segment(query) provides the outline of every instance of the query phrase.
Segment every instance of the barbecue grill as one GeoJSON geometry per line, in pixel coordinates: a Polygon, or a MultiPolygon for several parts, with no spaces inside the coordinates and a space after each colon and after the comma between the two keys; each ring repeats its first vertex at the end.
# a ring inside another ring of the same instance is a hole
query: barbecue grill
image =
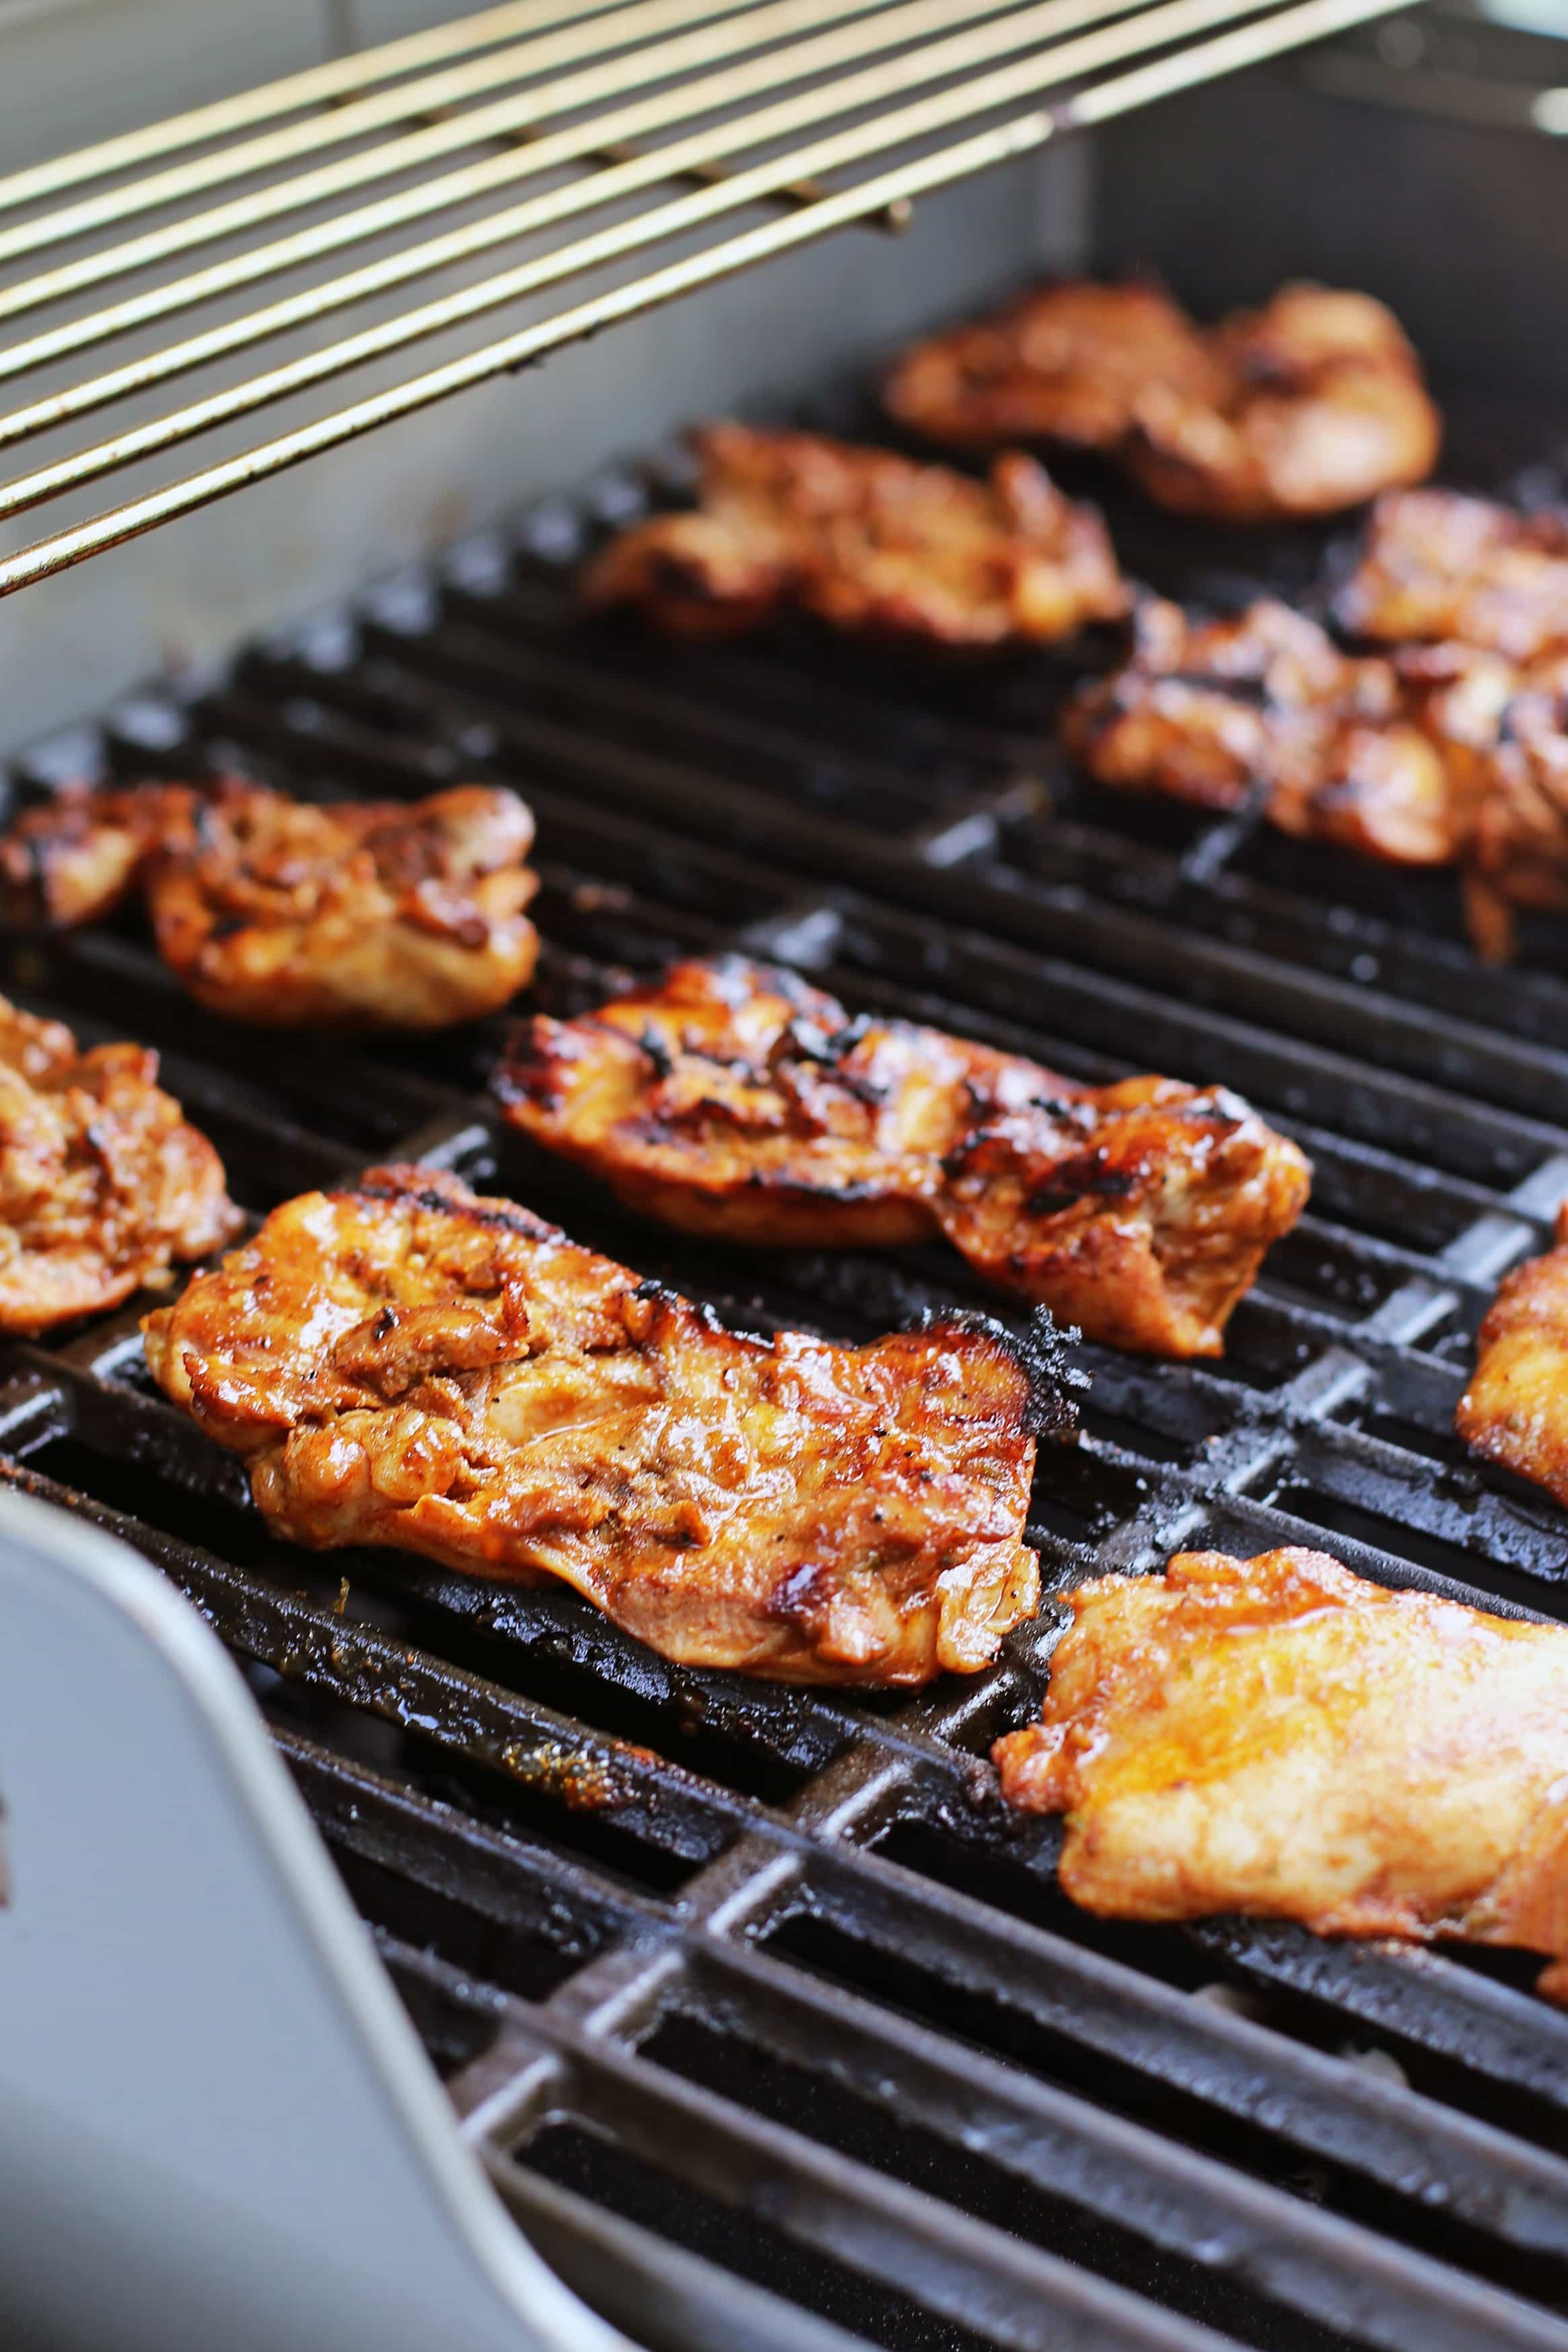
{"type": "MultiPolygon", "coordinates": [[[[134,1310],[0,1356],[0,1773],[9,1802],[15,1903],[0,1916],[0,2062],[29,2095],[0,2194],[28,2223],[0,2257],[0,2294],[71,2343],[431,2343],[597,2347],[603,2321],[654,2352],[1398,2352],[1568,2347],[1568,2019],[1534,1997],[1526,1955],[1324,1942],[1289,1926],[1217,1920],[1183,1930],[1094,1921],[1058,1892],[1056,1826],[1003,1810],[986,1754],[1036,1710],[1065,1588],[1193,1546],[1324,1545],[1362,1575],[1563,1617],[1568,1517],[1541,1495],[1467,1459],[1448,1433],[1477,1325],[1501,1271],[1541,1245],[1568,1183],[1568,968],[1557,925],[1527,926],[1518,965],[1483,971],[1466,950],[1452,878],[1393,876],[1268,833],[1081,784],[1050,748],[1058,700],[1102,654],[1082,645],[972,667],[836,646],[803,625],[747,643],[677,650],[574,608],[573,571],[605,530],[682,492],[682,451],[663,444],[241,652],[217,676],[153,687],[16,759],[10,788],[23,801],[87,771],[129,779],[242,771],[305,795],[417,795],[460,778],[516,784],[540,824],[541,1003],[573,1012],[675,954],[737,948],[785,960],[858,1008],[912,1013],[1097,1082],[1149,1066],[1241,1089],[1313,1159],[1313,1204],[1236,1315],[1223,1362],[1173,1366],[1087,1347],[1083,1444],[1042,1456],[1031,1517],[1048,1600],[990,1672],[914,1697],[791,1690],[665,1664],[564,1592],[513,1591],[390,1553],[297,1554],[268,1537],[237,1466],[167,1405],[144,1375],[134,1310]],[[90,2016],[94,1980],[26,1946],[37,1813],[67,1841],[59,1915],[122,1955],[121,2040],[90,2016]],[[94,2263],[146,2293],[142,2315],[50,2285],[94,2263]],[[256,1709],[338,1870],[333,1885],[253,1730],[256,1709]],[[21,1987],[63,2020],[22,2065],[21,1987]],[[92,2131],[147,2151],[144,2180],[94,2158],[92,2131]],[[168,1588],[204,1618],[249,1686],[250,1709],[168,1588]],[[211,2189],[215,2210],[158,2197],[163,2179],[211,2189]],[[48,2191],[94,2217],[85,2247],[48,2191]],[[452,2116],[515,2231],[454,2144],[452,2116]]],[[[743,1326],[868,1338],[945,1302],[997,1307],[943,1252],[762,1255],[652,1230],[496,1121],[483,1090],[502,1026],[365,1044],[247,1034],[195,1008],[131,927],[0,943],[0,987],[83,1035],[145,1038],[249,1211],[385,1159],[419,1158],[507,1192],[743,1326]]],[[[1162,519],[1088,469],[1130,570],[1176,594],[1307,593],[1333,570],[1331,532],[1217,533],[1162,519]]],[[[1452,398],[1448,470],[1489,485],[1557,457],[1550,408],[1452,398]]],[[[872,432],[859,386],[830,387],[804,421],[872,432]]],[[[78,551],[54,548],[0,572],[13,585],[78,551]]]]}

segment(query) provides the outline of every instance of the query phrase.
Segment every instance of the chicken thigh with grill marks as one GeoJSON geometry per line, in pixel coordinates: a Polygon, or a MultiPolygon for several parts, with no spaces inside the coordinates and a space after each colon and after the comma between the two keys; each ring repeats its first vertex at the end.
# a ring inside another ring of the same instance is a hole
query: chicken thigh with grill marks
{"type": "Polygon", "coordinates": [[[732,957],[678,964],[661,980],[572,1022],[538,1017],[520,1031],[493,1080],[508,1116],[531,1138],[603,1177],[626,1203],[688,1230],[762,1243],[817,1247],[901,1244],[942,1234],[986,1280],[1044,1306],[1098,1341],[1184,1357],[1221,1352],[1224,1326],[1270,1243],[1292,1226],[1306,1201],[1310,1172],[1302,1154],[1234,1096],[1145,1076],[1098,1089],[1080,1087],[1029,1061],[900,1020],[850,1019],[841,1003],[784,970],[732,957]]]}
{"type": "Polygon", "coordinates": [[[435,1028],[498,1010],[532,974],[538,939],[524,912],[538,885],[525,861],[534,831],[526,805],[508,790],[464,785],[416,802],[310,803],[232,778],[205,789],[174,785],[70,793],[22,817],[0,845],[0,887],[12,920],[68,925],[94,919],[138,887],[144,895],[161,956],[198,1001],[215,1011],[270,1026],[335,1024],[435,1028]]]}
{"type": "Polygon", "coordinates": [[[1256,806],[1266,820],[1295,837],[1322,840],[1394,865],[1458,866],[1468,929],[1479,954],[1501,961],[1514,951],[1516,911],[1568,908],[1568,656],[1519,667],[1493,651],[1457,642],[1405,645],[1386,656],[1348,656],[1309,618],[1268,600],[1230,619],[1199,622],[1152,598],[1139,607],[1131,661],[1079,691],[1062,714],[1063,740],[1095,780],[1224,812],[1256,806]]]}
{"type": "Polygon", "coordinates": [[[1480,773],[1465,751],[1489,749],[1519,677],[1497,657],[1464,647],[1411,648],[1400,659],[1348,657],[1312,620],[1268,599],[1228,619],[1194,622],[1174,605],[1150,598],[1139,608],[1132,656],[1126,667],[1080,690],[1063,712],[1062,733],[1068,747],[1098,781],[1227,812],[1258,803],[1267,820],[1295,836],[1326,840],[1395,864],[1444,865],[1456,861],[1469,836],[1480,773]]]}
{"type": "Polygon", "coordinates": [[[1180,1555],[1163,1576],[1101,1578],[1068,1595],[1074,1617],[1055,1651],[1042,1721],[1004,1738],[994,1749],[1006,1799],[1025,1811],[1067,1816],[1059,1879],[1072,1899],[1101,1916],[1168,1922],[1226,1912],[1299,1920],[1321,1935],[1469,1939],[1550,1955],[1539,1990],[1568,2000],[1568,1628],[1504,1619],[1421,1591],[1387,1591],[1317,1552],[1287,1549],[1245,1561],[1212,1552],[1180,1555]]]}
{"type": "Polygon", "coordinates": [[[623,531],[588,570],[584,591],[590,604],[636,604],[674,633],[706,636],[752,629],[789,604],[845,632],[980,648],[1060,638],[1087,622],[1120,618],[1130,600],[1099,512],[1065,498],[1033,458],[1015,454],[998,459],[986,483],[889,454],[799,433],[768,432],[731,424],[710,426],[697,437],[701,460],[700,510],[660,516],[623,531]]]}
{"type": "Polygon", "coordinates": [[[70,1031],[58,1023],[35,1018],[0,998],[0,1333],[36,1334],[76,1317],[117,1307],[141,1286],[163,1282],[174,1261],[196,1258],[233,1237],[241,1219],[226,1195],[224,1170],[210,1142],[184,1120],[178,1104],[157,1086],[158,1055],[134,1044],[107,1044],[81,1053],[70,1031]]]}
{"type": "Polygon", "coordinates": [[[242,1247],[143,1326],[153,1376],[212,1437],[247,1460],[255,1498],[276,1535],[314,1548],[367,1544],[400,1548],[486,1576],[531,1582],[560,1579],[668,1658],[799,1682],[905,1685],[980,1667],[1037,1601],[1037,1561],[1022,1539],[1039,1422],[1060,1427],[1064,1400],[1038,1392],[1019,1347],[984,1318],[958,1317],[852,1349],[787,1332],[767,1340],[725,1331],[702,1309],[582,1246],[510,1202],[476,1196],[456,1178],[416,1166],[372,1171],[353,1189],[289,1201],[242,1247]]]}

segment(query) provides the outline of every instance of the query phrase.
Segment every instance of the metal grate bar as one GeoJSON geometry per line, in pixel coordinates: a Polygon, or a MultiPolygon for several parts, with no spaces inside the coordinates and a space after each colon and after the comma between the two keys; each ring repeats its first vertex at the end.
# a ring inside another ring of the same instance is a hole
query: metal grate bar
{"type": "Polygon", "coordinates": [[[647,270],[483,345],[0,560],[1,594],[586,335],[853,223],[897,214],[913,197],[1034,150],[1057,134],[1392,11],[1398,0],[971,0],[877,10],[870,0],[640,0],[256,135],[0,229],[0,265],[180,205],[226,181],[257,179],[325,147],[362,142],[338,159],[86,254],[0,290],[0,316],[21,314],[384,177],[500,137],[527,148],[451,175],[445,191],[406,191],[32,339],[6,364],[20,372],[382,230],[567,159],[599,161],[590,177],[291,297],[21,407],[0,424],[0,438],[21,439],[584,210],[684,176],[695,189],[322,347],[301,353],[22,477],[0,490],[0,514],[16,514],[554,285],[647,256],[647,270]],[[678,249],[692,232],[782,198],[787,213],[689,252],[678,249]],[[813,86],[737,120],[694,130],[697,118],[808,76],[813,86]],[[810,132],[846,113],[865,117],[734,171],[726,159],[810,132]],[[628,124],[687,133],[644,154],[625,152],[628,124]],[[651,91],[638,107],[604,113],[605,101],[640,86],[651,91]],[[704,64],[751,51],[751,65],[703,76],[704,64]],[[607,55],[552,82],[536,78],[598,51],[607,55]],[[375,140],[413,115],[439,118],[408,134],[375,140]],[[884,62],[856,74],[838,69],[881,52],[884,62]],[[933,36],[964,16],[985,18],[937,41],[933,36]],[[931,81],[945,85],[900,105],[892,100],[931,81]],[[487,93],[532,76],[532,85],[501,99],[487,93]],[[829,184],[849,170],[869,173],[848,186],[829,184]],[[779,47],[826,24],[837,32],[779,47]]]}

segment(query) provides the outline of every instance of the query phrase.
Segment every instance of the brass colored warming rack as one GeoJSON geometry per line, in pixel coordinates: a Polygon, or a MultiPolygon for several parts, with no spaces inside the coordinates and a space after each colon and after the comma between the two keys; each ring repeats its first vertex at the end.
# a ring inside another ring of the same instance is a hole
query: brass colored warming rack
{"type": "Polygon", "coordinates": [[[144,419],[0,485],[0,519],[10,518],[508,305],[635,258],[637,273],[448,359],[0,558],[1,595],[595,331],[853,223],[900,226],[912,199],[1061,136],[1409,5],[1407,0],[509,0],[509,5],[328,64],[0,180],[0,319],[20,338],[0,351],[2,447],[20,445],[447,268],[533,240],[528,257],[144,419]],[[322,277],[327,257],[374,244],[374,258],[322,277]],[[115,365],[83,357],[130,335],[135,354],[115,365]],[[536,191],[470,218],[474,205],[531,181],[536,191]],[[261,308],[234,308],[233,296],[265,289],[261,308]],[[293,272],[315,273],[302,289],[272,291],[293,272]],[[611,217],[580,234],[568,225],[598,211],[611,217]]]}

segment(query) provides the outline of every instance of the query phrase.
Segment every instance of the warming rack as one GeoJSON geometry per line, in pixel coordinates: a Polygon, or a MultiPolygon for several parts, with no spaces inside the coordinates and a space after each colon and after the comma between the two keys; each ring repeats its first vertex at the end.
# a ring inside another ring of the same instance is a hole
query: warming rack
{"type": "Polygon", "coordinates": [[[512,4],[331,63],[0,180],[0,318],[18,338],[0,351],[0,383],[21,403],[0,415],[0,446],[16,448],[125,402],[137,413],[121,429],[21,473],[0,488],[0,523],[489,315],[572,283],[578,298],[365,394],[62,527],[0,559],[1,595],[598,331],[854,223],[900,227],[914,198],[1163,97],[1409,6],[1397,0],[514,0],[512,4]],[[144,414],[159,386],[216,365],[220,381],[184,404],[144,414]],[[321,322],[372,301],[381,305],[371,325],[323,341],[321,322]],[[453,270],[468,274],[411,307],[384,299],[453,270]],[[297,274],[309,281],[239,310],[232,298],[297,274]],[[373,256],[340,275],[321,274],[332,257],[370,245],[373,256]],[[271,363],[250,374],[221,363],[263,349],[271,363]],[[130,356],[104,365],[98,348],[129,336],[130,356]],[[510,248],[503,267],[474,276],[472,265],[510,248]]]}

